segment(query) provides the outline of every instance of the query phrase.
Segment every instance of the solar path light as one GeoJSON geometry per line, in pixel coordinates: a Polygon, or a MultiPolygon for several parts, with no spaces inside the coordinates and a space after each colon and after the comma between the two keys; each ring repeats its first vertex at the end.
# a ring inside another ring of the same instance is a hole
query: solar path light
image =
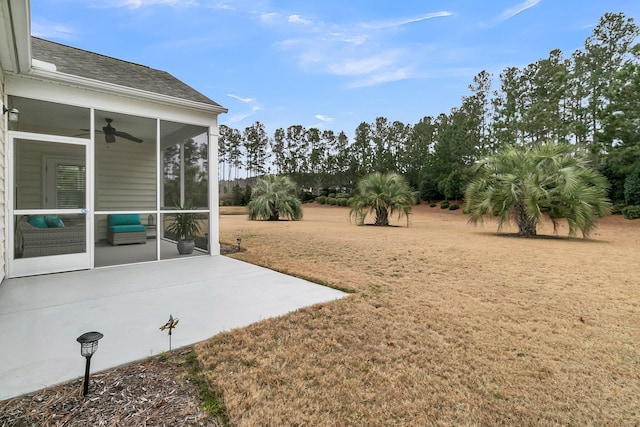
{"type": "Polygon", "coordinates": [[[241,243],[242,239],[241,237],[237,237],[236,241],[237,243],[238,248],[237,252],[240,252],[241,248],[241,243]]]}
{"type": "Polygon", "coordinates": [[[88,392],[88,386],[90,367],[90,361],[92,356],[96,351],[98,347],[98,341],[103,338],[103,334],[99,332],[87,332],[78,337],[77,340],[81,345],[81,355],[86,358],[85,376],[84,380],[83,395],[87,396],[88,392]]]}

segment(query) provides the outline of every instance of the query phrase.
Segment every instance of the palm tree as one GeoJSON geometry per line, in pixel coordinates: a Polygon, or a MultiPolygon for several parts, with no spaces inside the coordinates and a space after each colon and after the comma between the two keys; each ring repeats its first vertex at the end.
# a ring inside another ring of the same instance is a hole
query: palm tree
{"type": "Polygon", "coordinates": [[[375,225],[384,226],[389,226],[389,216],[397,212],[399,218],[403,215],[407,216],[407,224],[410,211],[416,199],[415,194],[404,177],[396,173],[383,173],[377,172],[368,175],[359,181],[356,188],[356,194],[351,200],[350,217],[355,217],[359,224],[363,224],[367,214],[371,213],[375,213],[375,225]]]}
{"type": "Polygon", "coordinates": [[[568,223],[570,236],[575,236],[578,229],[586,239],[599,219],[605,215],[610,205],[607,195],[608,183],[605,177],[591,167],[585,157],[575,152],[574,148],[566,144],[549,143],[527,148],[508,146],[498,153],[481,161],[477,166],[476,175],[466,190],[466,209],[471,215],[470,223],[482,223],[484,216],[494,216],[499,218],[499,229],[513,217],[519,228],[519,236],[532,237],[536,236],[536,227],[545,215],[550,218],[557,231],[558,220],[564,218],[568,223]]]}
{"type": "Polygon", "coordinates": [[[295,183],[289,178],[285,176],[266,175],[257,181],[255,188],[252,190],[251,199],[247,206],[248,214],[250,220],[278,221],[281,217],[293,220],[301,220],[303,215],[301,202],[297,197],[297,191],[295,183]]]}

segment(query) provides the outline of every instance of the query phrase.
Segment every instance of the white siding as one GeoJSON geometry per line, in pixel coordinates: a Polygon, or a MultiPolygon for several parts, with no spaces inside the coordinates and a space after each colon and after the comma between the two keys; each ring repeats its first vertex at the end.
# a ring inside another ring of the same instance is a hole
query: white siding
{"type": "Polygon", "coordinates": [[[151,141],[146,141],[140,144],[120,139],[116,143],[106,144],[97,137],[95,150],[96,154],[96,211],[139,210],[156,210],[156,176],[155,143],[151,141]]]}
{"type": "Polygon", "coordinates": [[[58,157],[84,158],[84,149],[80,146],[52,143],[48,142],[26,141],[22,142],[18,141],[16,152],[17,165],[16,170],[16,195],[18,202],[17,207],[21,209],[38,209],[43,207],[43,199],[44,189],[43,172],[44,160],[47,156],[58,157]]]}

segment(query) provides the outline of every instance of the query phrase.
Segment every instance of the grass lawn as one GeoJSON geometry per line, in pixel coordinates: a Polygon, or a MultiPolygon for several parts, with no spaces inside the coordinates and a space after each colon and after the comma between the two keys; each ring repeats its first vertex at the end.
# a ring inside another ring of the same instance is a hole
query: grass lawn
{"type": "Polygon", "coordinates": [[[550,223],[538,229],[547,238],[523,239],[507,236],[518,228],[505,228],[500,236],[493,221],[480,228],[470,226],[462,212],[416,205],[407,228],[404,218],[391,227],[356,226],[348,220],[348,208],[305,204],[303,222],[252,222],[223,208],[220,227],[221,242],[234,245],[236,236],[241,236],[244,251],[232,257],[355,292],[342,300],[309,308],[217,336],[195,347],[210,380],[220,388],[233,426],[278,425],[638,425],[640,418],[640,223],[613,217],[605,218],[589,240],[567,238],[566,226],[555,237],[550,223]]]}

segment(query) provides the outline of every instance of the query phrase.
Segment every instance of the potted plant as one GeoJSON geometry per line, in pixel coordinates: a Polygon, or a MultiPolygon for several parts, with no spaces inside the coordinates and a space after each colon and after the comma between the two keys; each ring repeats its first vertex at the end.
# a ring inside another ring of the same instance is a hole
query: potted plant
{"type": "MultiPolygon", "coordinates": [[[[177,242],[177,246],[179,254],[191,254],[195,247],[195,238],[200,229],[200,220],[194,212],[177,212],[170,217],[167,231],[175,235],[177,242]]],[[[176,204],[176,208],[181,211],[193,210],[193,207],[188,201],[181,205],[176,204]]]]}

